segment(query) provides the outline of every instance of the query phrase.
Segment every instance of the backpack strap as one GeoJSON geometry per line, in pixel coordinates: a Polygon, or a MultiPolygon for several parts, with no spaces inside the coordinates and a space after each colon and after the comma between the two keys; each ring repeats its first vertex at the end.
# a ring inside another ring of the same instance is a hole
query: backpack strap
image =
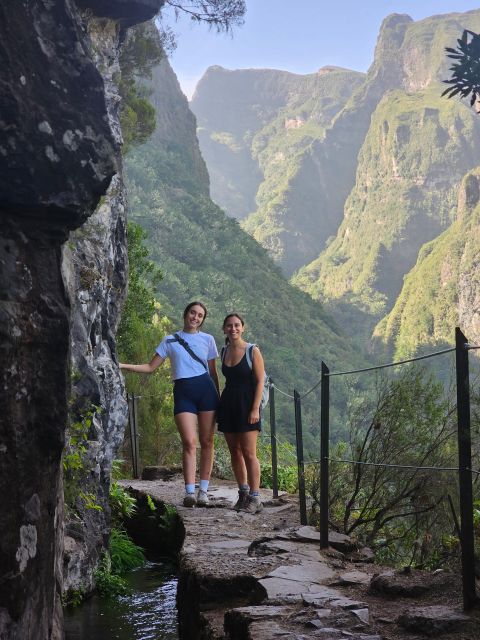
{"type": "Polygon", "coordinates": [[[193,351],[185,340],[178,335],[176,332],[173,339],[166,340],[169,342],[179,342],[182,347],[187,351],[192,358],[201,364],[205,369],[208,373],[208,368],[204,361],[199,358],[193,351]]]}
{"type": "Polygon", "coordinates": [[[246,352],[246,356],[247,362],[251,370],[252,369],[253,371],[253,351],[255,346],[258,346],[254,343],[248,343],[247,346],[246,352]]]}
{"type": "Polygon", "coordinates": [[[223,365],[228,345],[225,345],[221,347],[220,354],[221,362],[223,365]]]}

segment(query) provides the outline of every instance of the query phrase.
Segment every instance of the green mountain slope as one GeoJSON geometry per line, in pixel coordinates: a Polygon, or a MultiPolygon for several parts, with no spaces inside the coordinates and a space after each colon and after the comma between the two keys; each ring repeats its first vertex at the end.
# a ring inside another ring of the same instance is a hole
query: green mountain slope
{"type": "MultiPolygon", "coordinates": [[[[386,93],[376,108],[358,158],[356,183],[346,203],[344,219],[335,238],[316,260],[299,271],[292,282],[327,303],[340,324],[344,325],[353,333],[368,337],[376,324],[393,306],[403,284],[403,278],[415,264],[421,246],[436,237],[450,225],[453,219],[459,184],[465,173],[480,164],[480,149],[477,142],[480,131],[480,120],[464,103],[439,97],[443,88],[438,79],[447,76],[448,63],[444,53],[444,46],[452,45],[465,27],[480,31],[480,10],[469,13],[435,17],[407,25],[396,55],[396,73],[401,72],[401,87],[386,93]]],[[[378,50],[375,65],[380,63],[378,50]]]]}
{"type": "Polygon", "coordinates": [[[429,345],[453,344],[455,326],[460,326],[472,342],[480,339],[480,167],[467,175],[462,182],[459,194],[456,221],[436,239],[422,247],[416,265],[406,277],[402,290],[391,312],[375,328],[374,339],[398,357],[408,357],[417,353],[422,346],[429,345]]]}
{"type": "Polygon", "coordinates": [[[336,366],[347,367],[358,364],[360,357],[335,327],[318,303],[288,283],[263,248],[241,228],[236,220],[230,218],[208,198],[208,185],[195,134],[195,127],[186,101],[168,64],[164,61],[153,73],[153,97],[158,113],[157,129],[148,143],[131,151],[127,156],[125,166],[128,183],[131,217],[147,230],[151,257],[162,269],[165,279],[159,284],[158,295],[169,315],[180,320],[186,302],[198,298],[204,301],[209,309],[206,330],[214,334],[219,344],[223,341],[221,323],[225,314],[233,309],[245,315],[248,326],[247,339],[259,343],[264,351],[268,370],[279,386],[291,392],[296,384],[301,392],[318,379],[321,359],[336,366]]]}
{"type": "Polygon", "coordinates": [[[212,198],[232,216],[246,220],[244,226],[269,252],[288,274],[318,254],[318,248],[338,227],[344,201],[353,181],[355,149],[350,138],[345,138],[342,145],[346,155],[351,158],[350,176],[339,171],[337,148],[341,141],[333,140],[323,148],[326,129],[351,96],[363,82],[363,74],[333,67],[326,67],[313,74],[302,76],[275,70],[250,70],[228,71],[219,67],[211,67],[199,83],[191,104],[198,120],[200,145],[211,176],[212,198]]]}

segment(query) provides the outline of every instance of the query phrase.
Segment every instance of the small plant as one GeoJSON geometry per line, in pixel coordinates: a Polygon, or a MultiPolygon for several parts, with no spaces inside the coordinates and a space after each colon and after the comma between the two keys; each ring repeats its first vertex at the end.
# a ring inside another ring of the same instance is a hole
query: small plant
{"type": "Polygon", "coordinates": [[[128,590],[126,581],[120,576],[112,572],[112,564],[110,555],[108,551],[105,551],[101,562],[97,570],[94,575],[96,588],[100,594],[105,597],[110,597],[118,595],[124,595],[128,590]]]}
{"type": "MultiPolygon", "coordinates": [[[[277,468],[277,473],[278,489],[290,493],[295,493],[298,489],[298,472],[296,467],[291,465],[287,466],[281,466],[277,468]]],[[[261,464],[261,487],[272,488],[272,469],[270,464],[261,464]]]]}
{"type": "Polygon", "coordinates": [[[80,489],[85,486],[85,480],[90,472],[87,468],[88,440],[89,433],[95,416],[101,412],[101,408],[93,405],[89,409],[79,416],[77,420],[72,421],[68,429],[67,440],[63,457],[64,487],[64,495],[66,506],[74,512],[82,508],[86,509],[101,510],[101,506],[97,504],[95,495],[90,492],[84,492],[80,489]]]}
{"type": "Polygon", "coordinates": [[[96,502],[96,495],[90,492],[86,493],[87,492],[80,491],[78,495],[79,499],[83,502],[84,509],[87,510],[103,511],[102,507],[96,502]]]}
{"type": "Polygon", "coordinates": [[[147,504],[150,510],[150,511],[155,512],[156,510],[156,506],[150,494],[147,494],[147,504]]]}
{"type": "Polygon", "coordinates": [[[112,520],[115,522],[120,522],[124,518],[130,518],[136,512],[136,499],[116,482],[112,482],[110,486],[109,501],[112,514],[112,520]]]}
{"type": "Polygon", "coordinates": [[[173,528],[175,520],[177,516],[177,511],[174,506],[169,504],[164,504],[164,513],[160,516],[159,521],[162,526],[169,530],[173,528]]]}
{"type": "Polygon", "coordinates": [[[145,564],[146,559],[142,548],[134,544],[124,529],[113,528],[111,532],[108,549],[111,561],[111,572],[115,574],[121,574],[125,572],[139,567],[145,564]]]}
{"type": "Polygon", "coordinates": [[[65,607],[76,607],[80,605],[83,601],[85,597],[85,591],[82,587],[78,589],[70,589],[62,595],[62,605],[65,609],[65,607]]]}

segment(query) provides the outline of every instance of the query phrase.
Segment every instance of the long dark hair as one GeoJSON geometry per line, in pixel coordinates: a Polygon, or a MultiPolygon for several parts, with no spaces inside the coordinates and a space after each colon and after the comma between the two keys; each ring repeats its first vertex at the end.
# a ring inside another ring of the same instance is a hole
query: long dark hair
{"type": "MultiPolygon", "coordinates": [[[[235,312],[231,312],[224,318],[222,326],[222,329],[224,329],[226,323],[229,318],[235,317],[239,319],[243,327],[245,326],[245,322],[241,315],[235,312]]],[[[229,344],[229,340],[228,335],[225,339],[225,344],[227,345],[229,344]]]]}
{"type": "Polygon", "coordinates": [[[201,307],[204,310],[205,314],[201,324],[199,326],[201,327],[203,324],[207,316],[208,312],[206,307],[202,302],[198,301],[194,301],[190,303],[189,303],[185,309],[183,313],[183,319],[185,320],[187,315],[189,311],[192,307],[197,305],[201,307]]]}

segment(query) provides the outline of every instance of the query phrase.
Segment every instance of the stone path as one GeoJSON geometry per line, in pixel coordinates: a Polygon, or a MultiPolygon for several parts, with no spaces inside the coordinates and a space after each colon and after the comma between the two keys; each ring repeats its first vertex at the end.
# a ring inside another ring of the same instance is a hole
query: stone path
{"type": "Polygon", "coordinates": [[[415,640],[428,637],[440,637],[445,640],[480,640],[480,619],[477,611],[467,617],[462,611],[457,588],[455,602],[448,597],[454,576],[444,573],[410,572],[396,573],[374,565],[368,549],[358,550],[348,537],[331,533],[331,548],[320,552],[318,531],[311,527],[301,526],[298,519],[298,505],[295,497],[285,495],[276,500],[271,500],[271,491],[261,491],[265,507],[262,513],[255,515],[234,512],[231,508],[237,497],[236,487],[227,481],[213,482],[209,491],[210,503],[207,508],[186,509],[181,504],[184,483],[179,475],[166,480],[142,481],[123,481],[124,486],[149,494],[156,500],[175,505],[185,527],[185,538],[180,557],[180,572],[177,600],[182,640],[300,640],[319,637],[324,640],[415,640]]]}

